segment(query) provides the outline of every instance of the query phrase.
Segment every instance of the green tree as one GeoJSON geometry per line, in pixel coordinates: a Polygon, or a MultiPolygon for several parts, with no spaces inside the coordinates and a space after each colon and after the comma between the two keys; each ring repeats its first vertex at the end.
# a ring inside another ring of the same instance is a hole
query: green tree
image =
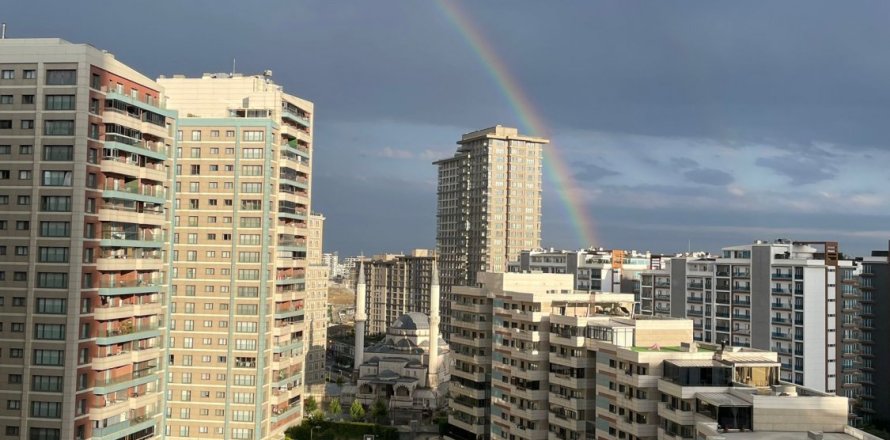
{"type": "Polygon", "coordinates": [[[362,421],[365,416],[365,411],[361,403],[357,399],[353,401],[350,410],[350,415],[353,421],[362,421]]]}
{"type": "Polygon", "coordinates": [[[381,400],[377,400],[370,408],[371,413],[370,414],[373,420],[377,423],[382,424],[386,423],[388,414],[388,410],[386,404],[381,400]]]}
{"type": "Polygon", "coordinates": [[[313,396],[309,396],[304,402],[304,414],[310,415],[318,410],[318,404],[313,396]]]}
{"type": "Polygon", "coordinates": [[[338,419],[342,414],[342,407],[338,398],[333,398],[328,406],[328,416],[334,419],[338,419]]]}

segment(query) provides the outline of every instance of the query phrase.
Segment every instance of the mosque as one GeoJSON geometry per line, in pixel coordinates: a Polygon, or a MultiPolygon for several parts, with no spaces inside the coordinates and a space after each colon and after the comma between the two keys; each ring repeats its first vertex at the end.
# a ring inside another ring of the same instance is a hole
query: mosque
{"type": "Polygon", "coordinates": [[[360,266],[357,290],[355,329],[355,364],[354,368],[355,396],[362,404],[369,406],[378,401],[383,401],[391,411],[428,413],[444,408],[447,402],[447,388],[450,377],[450,350],[440,333],[438,270],[434,267],[432,273],[431,300],[431,317],[415,312],[404,314],[392,323],[381,341],[369,347],[364,347],[364,333],[367,318],[365,304],[366,287],[364,272],[360,266]]]}

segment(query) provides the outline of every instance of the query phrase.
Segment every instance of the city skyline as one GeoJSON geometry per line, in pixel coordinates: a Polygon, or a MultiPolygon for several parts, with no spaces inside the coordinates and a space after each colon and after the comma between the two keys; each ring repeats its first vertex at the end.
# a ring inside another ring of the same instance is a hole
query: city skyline
{"type": "MultiPolygon", "coordinates": [[[[276,82],[316,102],[324,120],[318,124],[318,209],[329,217],[329,248],[344,255],[433,246],[435,237],[435,168],[430,162],[450,156],[456,134],[498,124],[529,130],[447,9],[456,7],[474,25],[543,120],[548,133],[529,133],[550,137],[576,183],[568,190],[582,195],[581,215],[594,223],[596,243],[581,243],[552,174],[545,171],[543,245],[565,248],[595,246],[672,251],[691,248],[714,251],[727,244],[778,238],[838,240],[843,251],[859,255],[883,246],[890,203],[881,164],[890,158],[883,142],[888,63],[865,47],[888,36],[875,9],[815,3],[692,6],[571,4],[557,10],[533,3],[519,3],[507,10],[492,4],[433,2],[384,7],[359,3],[342,6],[289,4],[263,10],[233,2],[160,6],[170,28],[147,39],[118,38],[116,28],[102,25],[121,12],[109,4],[74,13],[81,26],[66,28],[72,13],[51,3],[12,4],[4,10],[8,38],[58,37],[107,49],[149,76],[232,70],[249,74],[271,69],[276,82]],[[290,35],[300,56],[317,61],[307,64],[256,48],[290,35]],[[355,228],[354,218],[363,218],[362,228],[355,228]],[[196,20],[203,31],[194,33],[196,20]]],[[[153,29],[158,23],[129,21],[131,32],[153,29]]],[[[149,15],[148,5],[132,5],[129,16],[149,15]]]]}

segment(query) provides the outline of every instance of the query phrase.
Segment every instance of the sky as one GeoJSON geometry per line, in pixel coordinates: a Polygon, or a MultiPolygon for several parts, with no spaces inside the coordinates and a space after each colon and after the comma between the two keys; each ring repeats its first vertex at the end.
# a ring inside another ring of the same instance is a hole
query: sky
{"type": "MultiPolygon", "coordinates": [[[[889,2],[767,1],[487,1],[452,1],[473,22],[539,117],[559,156],[565,158],[567,189],[579,195],[577,207],[593,226],[595,243],[586,243],[576,231],[554,176],[544,176],[543,246],[570,249],[590,246],[671,252],[693,249],[711,251],[760,239],[837,240],[843,252],[859,255],[887,247],[890,231],[890,51],[889,2]]],[[[4,4],[0,19],[8,24],[7,38],[57,37],[102,48],[149,76],[231,71],[233,57],[240,73],[258,73],[271,68],[274,80],[290,92],[315,103],[312,209],[326,215],[325,250],[347,255],[405,251],[435,245],[436,168],[431,161],[454,154],[460,134],[498,124],[529,129],[439,1],[173,1],[135,2],[87,1],[78,3],[33,1],[4,4]]]]}

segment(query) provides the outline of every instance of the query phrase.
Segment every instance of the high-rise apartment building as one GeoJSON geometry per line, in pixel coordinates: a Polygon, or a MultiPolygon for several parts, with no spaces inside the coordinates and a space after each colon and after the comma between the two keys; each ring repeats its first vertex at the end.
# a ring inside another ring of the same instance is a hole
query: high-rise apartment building
{"type": "Polygon", "coordinates": [[[4,314],[0,331],[0,430],[9,438],[52,440],[69,439],[149,439],[162,435],[163,384],[165,377],[164,339],[168,266],[169,194],[167,178],[170,167],[174,114],[164,108],[160,85],[117,60],[113,55],[84,44],[73,44],[57,39],[0,39],[0,241],[0,310],[4,314]]]}
{"type": "MultiPolygon", "coordinates": [[[[639,273],[653,268],[653,255],[649,253],[641,253],[634,251],[595,249],[594,248],[576,251],[554,250],[521,250],[518,260],[508,263],[508,272],[566,273],[574,275],[576,290],[592,292],[639,293],[639,273]]],[[[660,261],[661,256],[655,255],[655,262],[660,261]]]]}
{"type": "Polygon", "coordinates": [[[857,366],[858,332],[853,326],[858,322],[859,307],[855,282],[859,269],[853,261],[841,259],[836,242],[797,242],[778,240],[724,248],[720,256],[684,256],[670,259],[661,270],[644,272],[642,276],[641,299],[642,313],[659,316],[688,317],[694,321],[695,340],[699,341],[728,344],[778,352],[781,365],[781,380],[797,384],[819,391],[849,395],[844,389],[857,386],[853,376],[846,376],[857,366]]]}
{"type": "Polygon", "coordinates": [[[317,213],[310,213],[308,225],[308,237],[307,252],[308,262],[306,274],[306,297],[304,317],[306,324],[306,343],[304,383],[308,393],[314,395],[319,402],[323,394],[326,381],[325,366],[328,320],[327,292],[330,275],[330,266],[323,261],[323,234],[325,217],[317,213]]]}
{"type": "Polygon", "coordinates": [[[313,266],[321,264],[321,217],[311,216],[312,103],[289,94],[271,80],[271,71],[261,75],[206,74],[199,78],[177,76],[157,80],[165,88],[170,106],[181,114],[177,135],[175,182],[172,291],[170,306],[169,381],[167,391],[167,438],[265,439],[280,436],[283,430],[301,419],[302,403],[310,373],[315,381],[323,354],[307,359],[314,351],[306,346],[325,341],[318,333],[324,315],[315,303],[322,299],[320,279],[325,270],[313,266]]]}
{"type": "Polygon", "coordinates": [[[870,256],[861,258],[861,270],[858,283],[861,296],[859,300],[861,305],[860,336],[861,345],[858,351],[860,358],[860,367],[859,380],[861,387],[855,409],[856,413],[861,416],[863,425],[880,424],[886,426],[890,421],[890,370],[882,366],[890,365],[890,345],[884,336],[890,334],[890,283],[890,251],[873,251],[870,256]]]}
{"type": "Polygon", "coordinates": [[[447,328],[449,322],[452,286],[475,286],[477,272],[506,272],[508,262],[516,260],[521,250],[539,248],[541,241],[541,209],[543,146],[550,141],[542,138],[520,135],[515,128],[497,126],[463,135],[455,156],[435,162],[438,167],[437,248],[442,286],[442,311],[447,328]]]}
{"type": "MultiPolygon", "coordinates": [[[[415,249],[408,255],[396,255],[390,254],[376,255],[363,263],[366,283],[366,311],[368,318],[366,333],[370,335],[386,333],[390,325],[403,315],[412,312],[417,312],[429,316],[431,312],[431,288],[433,267],[436,263],[435,252],[425,249],[415,249]]],[[[356,273],[355,284],[359,280],[356,273]]]]}

